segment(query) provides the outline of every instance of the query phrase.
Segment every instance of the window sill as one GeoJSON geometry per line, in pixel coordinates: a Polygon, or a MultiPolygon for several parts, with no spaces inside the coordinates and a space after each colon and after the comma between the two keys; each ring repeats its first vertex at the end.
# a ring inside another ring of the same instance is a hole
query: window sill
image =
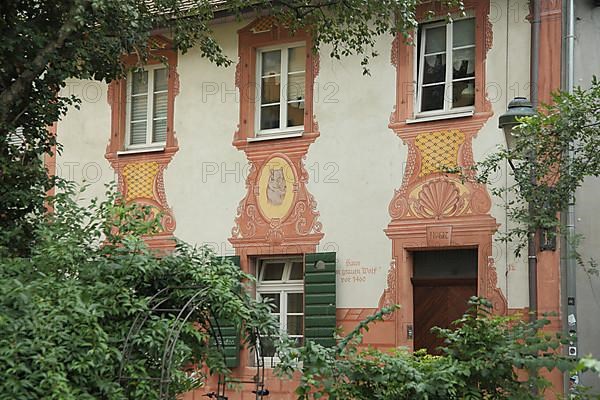
{"type": "Polygon", "coordinates": [[[267,134],[249,138],[245,139],[250,143],[253,142],[257,142],[271,140],[291,138],[301,137],[304,133],[301,131],[294,131],[296,132],[291,132],[267,134]]]}
{"type": "Polygon", "coordinates": [[[474,110],[468,110],[470,111],[465,111],[453,113],[446,113],[442,114],[417,117],[414,119],[407,119],[405,124],[413,124],[417,123],[434,121],[459,118],[470,117],[474,116],[474,110]]]}
{"type": "Polygon", "coordinates": [[[119,151],[117,151],[117,155],[119,156],[124,155],[139,154],[144,153],[161,152],[165,150],[165,145],[160,145],[162,146],[158,146],[146,147],[136,148],[119,151]]]}

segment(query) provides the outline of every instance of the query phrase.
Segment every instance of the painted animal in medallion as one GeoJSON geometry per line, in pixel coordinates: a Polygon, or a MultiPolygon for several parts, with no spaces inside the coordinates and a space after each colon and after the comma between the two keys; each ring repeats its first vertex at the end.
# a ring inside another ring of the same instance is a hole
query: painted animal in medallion
{"type": "Polygon", "coordinates": [[[267,199],[268,203],[275,206],[279,206],[283,203],[286,193],[286,183],[285,176],[283,168],[279,168],[277,169],[271,168],[267,186],[267,199]]]}

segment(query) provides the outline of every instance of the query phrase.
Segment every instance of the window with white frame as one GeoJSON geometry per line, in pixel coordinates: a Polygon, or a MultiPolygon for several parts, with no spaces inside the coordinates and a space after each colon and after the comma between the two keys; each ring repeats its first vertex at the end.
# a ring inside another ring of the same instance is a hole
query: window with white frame
{"type": "MultiPolygon", "coordinates": [[[[302,259],[267,259],[259,260],[258,266],[256,290],[258,298],[271,304],[272,308],[272,313],[279,322],[280,331],[295,342],[299,346],[303,345],[304,338],[304,286],[303,277],[304,271],[302,259]]],[[[277,338],[262,338],[262,353],[264,357],[271,358],[271,362],[276,362],[276,357],[274,343],[277,338]]]]}
{"type": "Polygon", "coordinates": [[[418,84],[417,113],[423,115],[439,114],[471,110],[475,103],[475,18],[455,20],[449,23],[445,21],[437,23],[424,24],[419,27],[418,62],[417,80],[418,84]]]}
{"type": "Polygon", "coordinates": [[[306,65],[306,46],[302,44],[294,44],[273,48],[264,48],[257,51],[256,79],[258,88],[256,115],[256,131],[259,135],[275,134],[285,132],[302,131],[304,127],[305,87],[306,65]]]}
{"type": "Polygon", "coordinates": [[[163,65],[148,66],[143,69],[130,72],[127,81],[127,105],[126,148],[136,148],[154,145],[165,145],[167,136],[168,85],[168,69],[163,65]]]}

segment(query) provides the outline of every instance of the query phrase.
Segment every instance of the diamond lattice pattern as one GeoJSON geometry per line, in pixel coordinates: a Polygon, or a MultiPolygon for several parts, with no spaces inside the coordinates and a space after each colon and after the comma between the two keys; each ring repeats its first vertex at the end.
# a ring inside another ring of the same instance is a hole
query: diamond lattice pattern
{"type": "Polygon", "coordinates": [[[421,167],[419,176],[423,176],[449,169],[453,169],[458,167],[458,153],[460,146],[465,142],[465,134],[457,130],[450,130],[448,131],[442,131],[426,133],[418,135],[415,142],[416,146],[420,151],[421,155],[421,167]]]}

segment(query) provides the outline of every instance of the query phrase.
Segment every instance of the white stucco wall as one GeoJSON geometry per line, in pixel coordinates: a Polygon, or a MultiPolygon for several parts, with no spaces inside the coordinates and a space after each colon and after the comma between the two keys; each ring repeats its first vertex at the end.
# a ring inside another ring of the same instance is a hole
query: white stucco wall
{"type": "Polygon", "coordinates": [[[370,66],[371,76],[363,76],[359,58],[354,57],[340,61],[328,58],[328,47],[322,48],[320,73],[316,84],[321,94],[315,103],[315,110],[320,129],[321,136],[310,148],[306,162],[311,177],[308,187],[317,200],[325,234],[322,243],[336,249],[338,256],[338,307],[376,307],[385,287],[387,273],[391,260],[391,242],[383,231],[390,221],[388,206],[396,188],[400,188],[407,149],[400,140],[388,127],[389,117],[395,103],[395,77],[396,69],[390,64],[391,37],[380,40],[376,49],[381,55],[370,66]]]}
{"type": "MultiPolygon", "coordinates": [[[[531,25],[526,18],[529,13],[528,0],[493,0],[490,6],[490,19],[493,29],[493,45],[487,56],[486,88],[494,115],[487,122],[473,142],[474,159],[480,161],[492,154],[501,146],[505,146],[505,139],[502,131],[498,127],[498,117],[506,112],[508,103],[515,97],[520,96],[529,97],[529,85],[530,33],[531,25]]],[[[514,253],[514,247],[500,240],[501,235],[511,229],[512,223],[506,218],[505,199],[492,196],[492,213],[500,227],[493,244],[493,253],[498,275],[498,285],[507,297],[510,308],[528,307],[528,272],[525,255],[516,259],[514,253]]],[[[506,187],[513,183],[507,165],[492,178],[494,187],[506,187]]]]}
{"type": "MultiPolygon", "coordinates": [[[[174,211],[177,222],[176,235],[182,240],[196,244],[207,244],[220,254],[233,254],[234,250],[229,242],[238,204],[247,193],[244,184],[247,173],[247,162],[244,154],[232,146],[233,136],[239,120],[239,103],[236,98],[235,77],[235,63],[229,67],[217,67],[201,56],[196,48],[184,55],[179,54],[178,71],[180,78],[180,93],[175,100],[175,117],[174,128],[180,149],[165,172],[165,185],[168,201],[174,211]]],[[[236,30],[243,25],[224,24],[215,26],[215,34],[226,55],[232,60],[237,60],[238,44],[236,30]]]]}
{"type": "Polygon", "coordinates": [[[81,199],[89,199],[95,197],[103,198],[106,190],[105,185],[116,181],[116,175],[104,157],[111,131],[110,118],[110,108],[107,102],[107,84],[100,82],[92,81],[68,80],[65,87],[61,92],[62,96],[75,95],[81,100],[79,110],[75,107],[70,107],[66,115],[57,125],[57,135],[58,141],[62,146],[62,151],[57,155],[56,166],[56,174],[81,185],[86,185],[87,189],[81,195],[81,199]]]}

